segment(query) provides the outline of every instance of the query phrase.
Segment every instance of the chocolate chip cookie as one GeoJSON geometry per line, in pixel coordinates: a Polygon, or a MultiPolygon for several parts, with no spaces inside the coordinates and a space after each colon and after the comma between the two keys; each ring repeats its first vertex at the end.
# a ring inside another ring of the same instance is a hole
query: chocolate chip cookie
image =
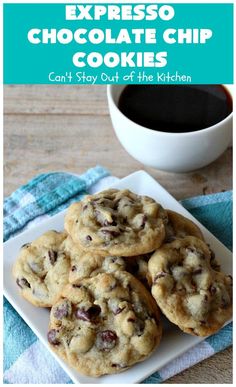
{"type": "Polygon", "coordinates": [[[202,233],[198,226],[193,222],[189,219],[183,216],[182,215],[171,210],[167,210],[168,218],[168,222],[166,225],[166,233],[165,242],[170,242],[177,238],[183,238],[187,236],[194,236],[204,241],[204,238],[202,233]]]}
{"type": "Polygon", "coordinates": [[[66,233],[61,233],[54,231],[48,231],[33,242],[23,245],[21,249],[18,257],[13,267],[13,275],[23,297],[36,306],[41,307],[51,307],[53,304],[59,297],[63,288],[68,282],[68,278],[70,267],[70,260],[62,248],[62,244],[66,237],[66,233]]]}
{"type": "Polygon", "coordinates": [[[79,244],[84,250],[91,251],[95,251],[102,255],[134,256],[151,252],[160,246],[165,237],[165,225],[167,222],[167,216],[166,212],[161,206],[152,199],[146,196],[140,196],[133,193],[128,190],[122,190],[110,189],[94,195],[89,195],[81,202],[72,204],[69,208],[65,218],[65,229],[72,238],[74,242],[79,244]]]}
{"type": "Polygon", "coordinates": [[[211,263],[211,252],[207,245],[201,240],[194,237],[185,237],[164,245],[153,254],[148,263],[148,267],[152,281],[152,287],[151,292],[162,311],[170,321],[179,326],[183,331],[194,335],[205,336],[212,334],[219,330],[225,322],[231,318],[232,312],[232,277],[223,273],[213,270],[211,263]]]}
{"type": "Polygon", "coordinates": [[[118,271],[114,273],[101,273],[92,278],[81,280],[80,284],[68,285],[64,288],[62,296],[51,309],[48,341],[52,349],[70,365],[83,374],[95,377],[106,374],[118,373],[147,358],[159,344],[162,332],[158,307],[149,292],[130,274],[123,271],[118,271]]]}
{"type": "Polygon", "coordinates": [[[149,254],[132,257],[106,256],[106,257],[99,255],[94,252],[87,252],[81,249],[81,247],[77,244],[75,244],[70,236],[68,236],[63,243],[63,248],[68,256],[70,256],[71,262],[71,266],[69,274],[69,283],[77,283],[81,280],[86,278],[93,277],[99,273],[110,273],[115,272],[118,270],[123,270],[127,271],[132,274],[138,279],[148,288],[148,280],[149,276],[148,269],[148,260],[151,255],[149,254]]]}

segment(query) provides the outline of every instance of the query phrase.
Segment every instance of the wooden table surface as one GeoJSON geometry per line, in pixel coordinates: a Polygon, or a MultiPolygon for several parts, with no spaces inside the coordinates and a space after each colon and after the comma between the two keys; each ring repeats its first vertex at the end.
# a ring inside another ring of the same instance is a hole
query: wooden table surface
{"type": "MultiPolygon", "coordinates": [[[[106,96],[106,90],[104,86],[51,85],[9,85],[4,87],[4,192],[6,196],[37,174],[50,171],[64,171],[80,173],[93,166],[99,164],[109,169],[112,174],[121,178],[137,170],[144,169],[159,182],[177,199],[206,194],[232,189],[232,149],[228,148],[220,158],[210,165],[198,171],[182,174],[166,173],[144,166],[132,158],[121,146],[113,131],[108,111],[106,96]]],[[[232,383],[232,350],[230,348],[218,354],[169,379],[167,383],[186,383],[190,384],[199,383],[218,383],[223,384],[232,383]]]]}

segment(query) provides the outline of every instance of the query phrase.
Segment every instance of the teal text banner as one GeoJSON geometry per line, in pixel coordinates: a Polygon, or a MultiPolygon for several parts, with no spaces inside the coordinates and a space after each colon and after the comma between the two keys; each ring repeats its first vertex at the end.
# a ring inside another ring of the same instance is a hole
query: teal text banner
{"type": "Polygon", "coordinates": [[[100,4],[83,2],[78,5],[66,3],[30,4],[4,4],[4,84],[108,84],[112,83],[185,84],[233,84],[233,4],[214,4],[166,3],[153,5],[147,3],[123,4],[100,4]]]}

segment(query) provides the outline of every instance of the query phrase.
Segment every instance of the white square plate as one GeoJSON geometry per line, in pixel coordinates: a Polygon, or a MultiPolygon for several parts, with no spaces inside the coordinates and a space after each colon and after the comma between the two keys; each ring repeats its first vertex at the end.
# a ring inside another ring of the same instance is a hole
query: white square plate
{"type": "MultiPolygon", "coordinates": [[[[19,249],[23,244],[31,241],[50,229],[61,231],[63,228],[65,211],[60,213],[44,221],[34,228],[28,230],[16,237],[8,241],[4,245],[4,293],[9,301],[60,364],[74,382],[75,383],[120,384],[138,383],[159,369],[178,356],[182,354],[204,339],[185,334],[174,325],[165,320],[164,323],[164,333],[160,345],[151,357],[143,362],[132,367],[128,370],[122,373],[114,375],[109,375],[98,378],[92,378],[83,376],[69,366],[50,350],[47,344],[47,332],[49,317],[49,310],[41,308],[36,308],[21,297],[16,284],[12,277],[11,270],[13,263],[18,255],[19,249]]],[[[232,275],[232,255],[230,251],[203,226],[180,204],[159,184],[150,176],[146,172],[138,171],[121,180],[112,187],[122,189],[126,188],[138,194],[147,195],[161,203],[163,207],[173,210],[192,220],[199,226],[203,233],[206,240],[215,252],[224,272],[232,275]]]]}

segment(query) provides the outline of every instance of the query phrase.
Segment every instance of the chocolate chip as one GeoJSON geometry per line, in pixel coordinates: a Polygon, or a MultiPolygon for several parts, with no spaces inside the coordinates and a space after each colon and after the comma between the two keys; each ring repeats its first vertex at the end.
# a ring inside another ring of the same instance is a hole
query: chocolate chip
{"type": "Polygon", "coordinates": [[[57,335],[58,331],[56,329],[52,329],[48,332],[47,337],[47,338],[50,344],[55,345],[59,345],[60,343],[57,337],[57,335]]]}
{"type": "Polygon", "coordinates": [[[56,319],[61,320],[63,317],[67,317],[68,315],[69,310],[69,306],[66,302],[62,304],[55,309],[54,316],[56,319]]]}
{"type": "Polygon", "coordinates": [[[230,281],[230,284],[232,287],[233,279],[231,275],[227,275],[227,279],[228,277],[230,281]]]}
{"type": "Polygon", "coordinates": [[[112,222],[108,222],[106,219],[103,224],[103,226],[110,226],[108,225],[113,226],[117,226],[117,222],[113,220],[112,222]]]}
{"type": "Polygon", "coordinates": [[[116,315],[117,315],[122,312],[125,308],[126,307],[120,308],[119,307],[113,312],[115,316],[116,315]]]}
{"type": "Polygon", "coordinates": [[[66,340],[67,346],[69,346],[71,342],[72,338],[67,338],[66,340]]]}
{"type": "Polygon", "coordinates": [[[178,289],[177,287],[177,292],[178,290],[179,294],[184,295],[186,294],[186,289],[183,287],[179,287],[178,289]]]}
{"type": "Polygon", "coordinates": [[[96,345],[98,349],[104,351],[108,351],[114,348],[117,342],[118,337],[117,336],[115,332],[110,330],[104,330],[106,331],[98,332],[96,341],[96,345]]]}
{"type": "Polygon", "coordinates": [[[31,243],[26,243],[22,245],[21,248],[26,248],[30,247],[31,243]]]}
{"type": "Polygon", "coordinates": [[[84,212],[88,207],[88,205],[84,205],[82,209],[84,212]]]}
{"type": "Polygon", "coordinates": [[[90,322],[90,317],[88,311],[86,311],[83,309],[77,309],[75,312],[75,316],[76,318],[81,320],[90,322]]]}
{"type": "Polygon", "coordinates": [[[115,204],[114,203],[113,210],[116,211],[118,210],[119,203],[115,204]]]}
{"type": "Polygon", "coordinates": [[[113,363],[112,364],[111,366],[115,368],[127,368],[127,364],[123,363],[119,364],[113,363]]]}
{"type": "Polygon", "coordinates": [[[77,309],[75,313],[76,318],[81,320],[90,322],[94,322],[94,321],[99,314],[100,314],[101,310],[100,306],[96,305],[94,305],[91,307],[86,311],[83,309],[77,309]]]}
{"type": "Polygon", "coordinates": [[[197,275],[202,273],[202,268],[199,268],[195,269],[192,273],[193,275],[197,275]]]}
{"type": "Polygon", "coordinates": [[[77,268],[74,264],[71,268],[72,273],[73,272],[77,270],[77,268]]]}
{"type": "Polygon", "coordinates": [[[124,225],[128,224],[128,218],[126,215],[123,219],[123,223],[124,225]]]}
{"type": "Polygon", "coordinates": [[[159,272],[159,274],[158,272],[154,278],[154,282],[155,282],[159,279],[164,277],[168,274],[164,272],[159,272]]]}
{"type": "MultiPolygon", "coordinates": [[[[196,249],[194,248],[189,247],[187,248],[186,249],[187,253],[191,252],[192,253],[196,253],[196,249]]],[[[192,328],[191,327],[191,329],[192,329],[192,328]]]]}
{"type": "Polygon", "coordinates": [[[212,270],[219,271],[220,271],[220,263],[219,265],[216,261],[212,261],[211,263],[210,261],[211,267],[214,269],[212,270]]]}
{"type": "Polygon", "coordinates": [[[75,288],[81,288],[82,286],[83,285],[76,284],[72,284],[72,287],[75,288]]]}
{"type": "Polygon", "coordinates": [[[129,322],[135,322],[136,321],[135,318],[134,318],[131,317],[126,320],[129,322]]]}
{"type": "Polygon", "coordinates": [[[87,241],[92,241],[92,237],[89,235],[87,235],[86,238],[87,241]]]}
{"type": "Polygon", "coordinates": [[[132,292],[133,290],[132,286],[130,285],[132,284],[127,284],[127,286],[126,287],[129,292],[132,292]]]}
{"type": "Polygon", "coordinates": [[[49,259],[51,264],[54,265],[57,260],[58,253],[57,252],[53,250],[49,250],[48,253],[49,259]]]}
{"type": "Polygon", "coordinates": [[[191,280],[191,282],[190,282],[193,290],[196,291],[197,287],[194,281],[195,280],[191,280]]]}
{"type": "Polygon", "coordinates": [[[109,219],[110,220],[106,219],[105,215],[100,212],[99,210],[95,210],[95,213],[96,219],[98,222],[99,223],[103,226],[116,226],[117,224],[112,218],[110,215],[109,219]]]}
{"type": "Polygon", "coordinates": [[[105,236],[114,237],[118,237],[120,235],[120,231],[105,229],[101,229],[101,231],[105,236]]]}
{"type": "Polygon", "coordinates": [[[215,286],[211,285],[209,289],[209,290],[211,294],[211,295],[215,295],[215,294],[217,290],[215,286]]]}
{"type": "Polygon", "coordinates": [[[204,297],[204,301],[208,301],[208,297],[205,293],[204,297]]]}
{"type": "Polygon", "coordinates": [[[24,278],[19,279],[18,277],[16,281],[16,282],[19,287],[23,289],[24,288],[31,288],[31,286],[29,282],[24,278]]]}
{"type": "Polygon", "coordinates": [[[139,319],[137,321],[136,319],[135,326],[135,332],[137,336],[141,336],[143,333],[145,326],[145,322],[143,320],[139,319]]]}
{"type": "Polygon", "coordinates": [[[200,324],[202,325],[206,325],[206,321],[204,320],[200,320],[200,324]]]}
{"type": "Polygon", "coordinates": [[[214,254],[213,250],[210,249],[210,264],[212,268],[216,271],[219,271],[220,270],[220,266],[216,259],[215,258],[215,252],[214,254]]]}
{"type": "Polygon", "coordinates": [[[31,270],[35,273],[38,274],[41,270],[41,268],[39,264],[33,261],[34,262],[28,262],[28,265],[31,270]]]}
{"type": "Polygon", "coordinates": [[[143,215],[142,220],[140,227],[140,228],[144,228],[147,221],[147,216],[145,215],[143,215]]]}
{"type": "Polygon", "coordinates": [[[89,313],[91,319],[93,319],[97,317],[100,313],[101,311],[101,307],[98,305],[94,305],[88,309],[88,313],[89,313]]]}

